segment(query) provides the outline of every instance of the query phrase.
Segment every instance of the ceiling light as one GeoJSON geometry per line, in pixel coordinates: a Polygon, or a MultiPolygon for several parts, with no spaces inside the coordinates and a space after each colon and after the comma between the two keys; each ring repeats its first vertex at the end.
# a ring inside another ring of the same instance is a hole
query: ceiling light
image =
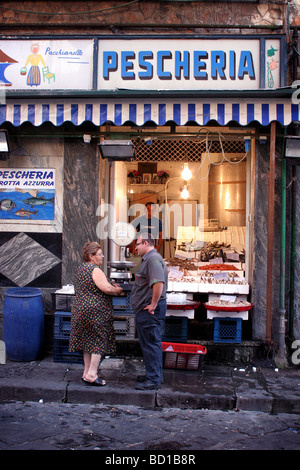
{"type": "Polygon", "coordinates": [[[191,171],[188,166],[188,163],[184,163],[184,167],[182,172],[181,175],[184,180],[187,181],[192,177],[192,175],[191,171]]]}
{"type": "Polygon", "coordinates": [[[181,189],[181,196],[183,199],[187,199],[189,197],[189,193],[187,187],[187,185],[185,185],[183,189],[182,191],[181,189]]]}
{"type": "Polygon", "coordinates": [[[130,161],[134,159],[135,155],[135,151],[134,146],[131,140],[105,140],[99,143],[99,147],[102,158],[106,158],[110,161],[130,161]]]}
{"type": "Polygon", "coordinates": [[[286,136],[285,143],[285,157],[288,158],[299,158],[300,156],[300,136],[286,136]]]}

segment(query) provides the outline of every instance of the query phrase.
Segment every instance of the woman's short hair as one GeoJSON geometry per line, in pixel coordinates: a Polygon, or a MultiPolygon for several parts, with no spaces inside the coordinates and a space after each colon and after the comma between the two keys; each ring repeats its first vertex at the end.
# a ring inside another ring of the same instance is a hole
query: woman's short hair
{"type": "Polygon", "coordinates": [[[82,250],[82,260],[86,262],[90,261],[90,256],[92,256],[96,254],[99,249],[101,249],[101,246],[96,242],[86,242],[82,250]]]}

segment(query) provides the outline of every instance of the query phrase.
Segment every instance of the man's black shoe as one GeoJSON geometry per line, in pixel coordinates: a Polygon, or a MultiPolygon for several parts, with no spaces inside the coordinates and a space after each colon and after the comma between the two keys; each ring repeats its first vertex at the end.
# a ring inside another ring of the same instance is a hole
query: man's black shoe
{"type": "Polygon", "coordinates": [[[141,375],[137,376],[137,382],[145,382],[146,380],[146,375],[141,375]]]}
{"type": "Polygon", "coordinates": [[[135,389],[140,390],[155,390],[159,388],[160,386],[159,384],[155,384],[151,382],[147,381],[143,381],[145,382],[138,383],[135,387],[135,389]]]}
{"type": "MultiPolygon", "coordinates": [[[[136,380],[138,381],[136,382],[142,383],[140,382],[145,382],[147,379],[146,375],[138,375],[136,380]]],[[[161,382],[162,384],[163,382],[163,378],[161,382]]]]}

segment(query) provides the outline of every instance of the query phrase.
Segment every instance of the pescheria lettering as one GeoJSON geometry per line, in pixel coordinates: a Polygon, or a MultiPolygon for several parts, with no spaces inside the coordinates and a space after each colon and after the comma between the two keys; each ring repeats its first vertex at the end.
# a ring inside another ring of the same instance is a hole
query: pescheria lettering
{"type": "Polygon", "coordinates": [[[103,66],[102,75],[104,80],[109,80],[112,74],[120,70],[122,80],[148,80],[152,79],[156,76],[160,80],[184,79],[188,80],[192,77],[197,80],[208,80],[210,73],[210,78],[214,80],[220,79],[223,80],[242,80],[247,76],[254,81],[256,77],[252,52],[248,50],[243,50],[239,52],[232,50],[228,52],[220,50],[204,51],[196,50],[191,53],[188,51],[175,51],[174,57],[172,51],[166,50],[158,51],[154,55],[153,51],[139,51],[137,55],[135,51],[122,51],[119,53],[115,51],[103,51],[103,66]]]}
{"type": "Polygon", "coordinates": [[[0,171],[0,178],[5,179],[35,179],[39,180],[52,179],[54,178],[54,174],[53,171],[40,171],[24,170],[26,171],[20,170],[16,171],[4,170],[5,171],[0,171]]]}

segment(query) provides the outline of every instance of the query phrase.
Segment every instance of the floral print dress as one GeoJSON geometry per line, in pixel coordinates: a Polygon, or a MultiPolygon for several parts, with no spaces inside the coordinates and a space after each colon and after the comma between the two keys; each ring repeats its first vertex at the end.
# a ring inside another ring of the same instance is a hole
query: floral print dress
{"type": "Polygon", "coordinates": [[[96,354],[112,354],[116,352],[115,335],[113,324],[113,313],[112,296],[104,293],[97,287],[92,278],[93,269],[101,269],[92,263],[83,262],[78,269],[75,275],[74,281],[75,295],[71,310],[71,327],[69,345],[69,352],[83,351],[96,354]]]}

